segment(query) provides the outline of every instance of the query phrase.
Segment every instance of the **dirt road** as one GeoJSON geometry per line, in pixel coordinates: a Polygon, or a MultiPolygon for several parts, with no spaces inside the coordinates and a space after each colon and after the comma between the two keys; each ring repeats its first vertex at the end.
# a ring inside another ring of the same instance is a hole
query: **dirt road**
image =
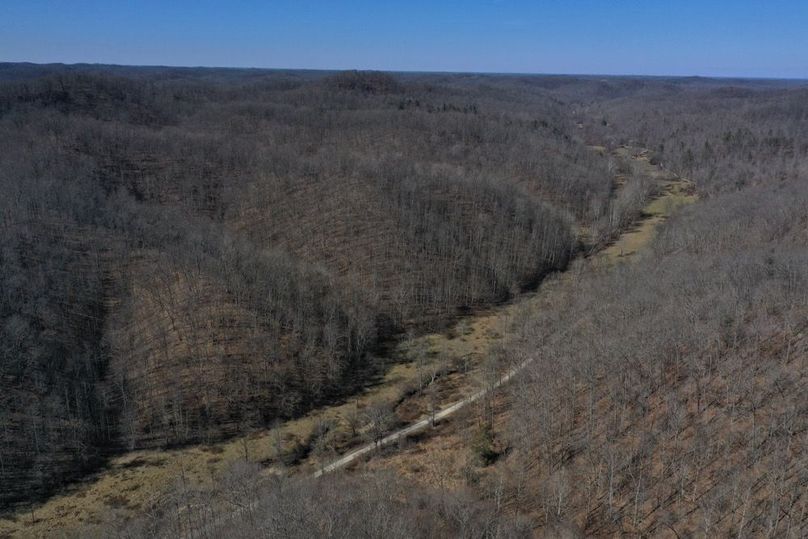
{"type": "MultiPolygon", "coordinates": [[[[692,183],[684,179],[677,177],[659,180],[659,194],[648,203],[639,222],[621,234],[614,243],[597,254],[597,262],[609,265],[629,259],[652,240],[657,227],[666,220],[672,211],[681,206],[695,201],[696,197],[692,193],[692,183]]],[[[529,358],[506,372],[494,384],[444,408],[431,417],[421,419],[388,435],[376,442],[367,444],[351,451],[327,465],[321,467],[315,472],[314,477],[335,471],[346,466],[377,449],[394,444],[406,437],[435,426],[438,422],[451,416],[505,384],[532,362],[535,358],[529,358]]],[[[661,177],[663,172],[649,163],[645,154],[635,158],[639,165],[647,168],[646,172],[653,177],[661,177]]],[[[568,328],[566,335],[574,328],[568,328]]]]}

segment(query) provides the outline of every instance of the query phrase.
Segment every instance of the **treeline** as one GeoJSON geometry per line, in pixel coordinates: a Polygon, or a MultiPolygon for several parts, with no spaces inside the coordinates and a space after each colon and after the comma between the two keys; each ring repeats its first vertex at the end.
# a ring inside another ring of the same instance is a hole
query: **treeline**
{"type": "Polygon", "coordinates": [[[0,505],[42,494],[99,463],[111,450],[209,441],[270,424],[351,391],[378,368],[367,353],[392,332],[442,323],[462,309],[502,300],[566,264],[577,247],[575,227],[601,218],[607,211],[612,182],[605,160],[577,141],[557,101],[537,94],[516,94],[498,103],[484,88],[457,88],[375,74],[352,73],[331,76],[285,73],[96,70],[14,80],[0,84],[0,180],[3,189],[0,246],[0,360],[0,505]]]}

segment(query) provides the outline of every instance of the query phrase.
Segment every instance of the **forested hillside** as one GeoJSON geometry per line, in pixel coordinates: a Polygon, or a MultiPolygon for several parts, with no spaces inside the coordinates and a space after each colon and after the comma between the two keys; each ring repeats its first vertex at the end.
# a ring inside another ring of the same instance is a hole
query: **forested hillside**
{"type": "Polygon", "coordinates": [[[584,146],[558,101],[536,88],[521,88],[500,101],[481,84],[455,86],[376,73],[320,74],[248,71],[6,66],[0,90],[0,225],[1,355],[0,504],[36,496],[94,467],[113,451],[215,440],[288,417],[352,391],[378,368],[368,352],[395,333],[438,325],[465,309],[501,301],[567,264],[578,247],[578,226],[606,227],[612,185],[607,161],[584,146]]]}
{"type": "Polygon", "coordinates": [[[14,525],[36,524],[36,502],[128,450],[156,449],[118,465],[116,478],[159,463],[164,450],[199,450],[207,478],[197,483],[183,472],[128,507],[126,493],[93,491],[104,502],[73,522],[81,536],[233,535],[414,537],[657,536],[802,537],[808,527],[805,376],[808,369],[808,96],[802,82],[689,78],[527,76],[12,65],[0,65],[0,506],[14,525]],[[343,451],[379,438],[483,387],[491,390],[449,419],[352,462],[350,470],[314,480],[307,476],[343,451]],[[382,387],[396,339],[410,343],[413,378],[382,387]],[[501,387],[491,383],[516,365],[526,365],[501,387]],[[624,254],[621,238],[645,235],[624,254]],[[297,433],[281,428],[304,414],[297,433]],[[435,350],[462,350],[451,362],[435,350]],[[358,395],[376,382],[374,398],[358,395]]]}
{"type": "Polygon", "coordinates": [[[701,190],[707,195],[738,190],[748,186],[800,180],[806,173],[805,156],[808,151],[808,126],[806,122],[808,91],[804,86],[763,88],[748,84],[710,87],[696,91],[658,92],[643,96],[643,103],[633,97],[623,97],[588,106],[587,137],[614,144],[630,141],[656,151],[666,166],[688,177],[698,178],[701,190]]]}
{"type": "Polygon", "coordinates": [[[798,537],[805,533],[808,511],[806,441],[808,406],[805,391],[808,362],[808,137],[805,89],[766,89],[747,84],[744,88],[655,89],[641,101],[631,96],[576,104],[590,116],[580,116],[591,136],[608,144],[633,143],[657,150],[651,158],[695,181],[703,201],[682,210],[667,222],[640,261],[609,271],[581,272],[566,294],[524,319],[520,334],[509,346],[509,360],[536,356],[525,377],[512,386],[507,440],[512,452],[495,473],[506,480],[516,513],[533,513],[536,526],[548,534],[672,536],[798,537]]]}

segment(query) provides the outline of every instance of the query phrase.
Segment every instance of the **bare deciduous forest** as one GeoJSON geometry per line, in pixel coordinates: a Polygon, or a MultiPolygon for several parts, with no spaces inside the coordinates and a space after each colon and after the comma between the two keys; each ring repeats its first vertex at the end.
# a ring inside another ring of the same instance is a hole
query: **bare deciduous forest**
{"type": "MultiPolygon", "coordinates": [[[[508,337],[497,344],[494,369],[533,360],[471,424],[476,463],[452,489],[387,473],[342,472],[315,480],[297,474],[267,475],[258,463],[240,463],[209,487],[180,481],[140,517],[118,522],[109,514],[78,533],[105,536],[316,536],[375,537],[673,536],[802,537],[808,529],[805,380],[808,348],[808,88],[796,82],[755,80],[328,72],[0,64],[0,509],[22,523],[26,510],[103,469],[110,457],[134,450],[179,448],[245,436],[349,398],[387,371],[390,344],[451,325],[563,278],[570,284],[520,312],[508,337]],[[653,169],[692,181],[699,201],[674,210],[634,261],[601,267],[586,261],[642,219],[660,188],[639,168],[614,156],[617,149],[642,149],[653,169]]],[[[376,440],[399,423],[379,407],[350,430],[377,429],[376,440]]],[[[438,372],[412,392],[428,397],[438,372]]],[[[319,451],[315,434],[307,451],[319,451]]]]}

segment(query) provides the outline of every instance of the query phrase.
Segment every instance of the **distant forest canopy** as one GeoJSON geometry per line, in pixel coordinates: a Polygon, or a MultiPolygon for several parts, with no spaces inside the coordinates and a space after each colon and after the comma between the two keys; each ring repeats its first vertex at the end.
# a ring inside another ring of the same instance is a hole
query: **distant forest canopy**
{"type": "Polygon", "coordinates": [[[350,392],[377,370],[371,351],[393,333],[443,324],[463,310],[502,301],[566,266],[577,250],[607,241],[638,207],[613,196],[614,163],[586,145],[630,143],[650,148],[671,168],[699,179],[708,195],[765,182],[773,173],[783,180],[805,177],[807,90],[774,81],[310,72],[143,67],[0,65],[0,353],[0,506],[40,494],[95,467],[112,451],[212,441],[293,416],[350,392]],[[580,230],[590,231],[583,246],[580,230]]]}

